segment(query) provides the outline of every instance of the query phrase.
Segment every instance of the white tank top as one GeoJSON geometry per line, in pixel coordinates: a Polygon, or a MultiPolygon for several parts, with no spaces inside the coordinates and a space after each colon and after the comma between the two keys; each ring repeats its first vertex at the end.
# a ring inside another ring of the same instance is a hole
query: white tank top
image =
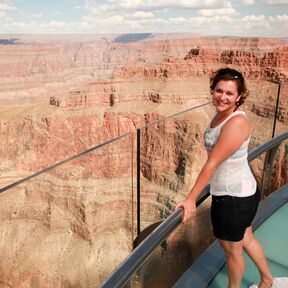
{"type": "MultiPolygon", "coordinates": [[[[211,179],[210,184],[210,194],[217,196],[227,195],[240,197],[244,197],[252,195],[255,193],[257,184],[255,179],[248,164],[247,155],[248,157],[248,145],[250,140],[250,136],[241,146],[238,150],[222,162],[217,168],[211,179]]],[[[211,128],[212,119],[209,125],[206,129],[204,133],[204,139],[205,147],[208,153],[212,150],[220,134],[221,129],[228,120],[236,115],[242,114],[246,115],[244,111],[233,111],[225,120],[215,127],[211,128]]]]}

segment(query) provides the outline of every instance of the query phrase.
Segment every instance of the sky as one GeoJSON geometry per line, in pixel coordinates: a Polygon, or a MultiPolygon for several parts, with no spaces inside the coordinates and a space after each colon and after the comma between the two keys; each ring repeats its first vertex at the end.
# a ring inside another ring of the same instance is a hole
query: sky
{"type": "Polygon", "coordinates": [[[0,34],[7,34],[94,34],[115,34],[138,33],[198,33],[203,35],[224,36],[259,37],[288,37],[288,0],[238,0],[234,1],[222,0],[0,0],[0,34]]]}

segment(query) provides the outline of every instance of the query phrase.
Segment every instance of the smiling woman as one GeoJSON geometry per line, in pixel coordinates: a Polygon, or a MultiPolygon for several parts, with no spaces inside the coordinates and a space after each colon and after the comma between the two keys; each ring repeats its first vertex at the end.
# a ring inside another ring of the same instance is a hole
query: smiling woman
{"type": "Polygon", "coordinates": [[[243,103],[248,94],[243,76],[240,72],[230,68],[224,68],[219,70],[210,78],[210,86],[213,102],[216,109],[216,114],[205,131],[204,136],[205,147],[207,151],[208,158],[186,199],[176,205],[176,209],[183,207],[183,223],[195,214],[196,208],[196,200],[205,187],[210,183],[210,193],[212,194],[211,217],[213,232],[223,249],[226,257],[229,281],[228,288],[240,288],[245,266],[243,251],[244,249],[260,271],[261,279],[260,288],[271,288],[273,278],[266,261],[262,247],[252,233],[251,224],[256,214],[260,198],[260,194],[257,188],[256,182],[248,164],[247,154],[251,131],[251,125],[244,111],[240,110],[239,106],[243,103]]]}

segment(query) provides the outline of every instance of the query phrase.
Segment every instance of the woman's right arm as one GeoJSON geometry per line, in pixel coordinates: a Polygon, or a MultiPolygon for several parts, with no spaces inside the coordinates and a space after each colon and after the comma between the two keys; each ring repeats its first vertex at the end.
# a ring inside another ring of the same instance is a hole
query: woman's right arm
{"type": "Polygon", "coordinates": [[[249,137],[250,133],[250,125],[247,118],[242,115],[237,115],[230,119],[222,128],[219,137],[208,158],[199,175],[196,180],[195,184],[188,195],[185,200],[181,202],[176,205],[175,210],[181,207],[184,209],[182,221],[185,223],[196,211],[196,202],[197,198],[204,189],[208,184],[214,173],[216,169],[222,162],[239,149],[244,141],[249,137]]]}

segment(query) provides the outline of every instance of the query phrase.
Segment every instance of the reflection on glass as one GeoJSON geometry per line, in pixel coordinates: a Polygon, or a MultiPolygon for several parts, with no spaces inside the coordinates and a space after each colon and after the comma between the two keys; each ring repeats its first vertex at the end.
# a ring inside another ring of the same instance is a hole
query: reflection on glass
{"type": "Polygon", "coordinates": [[[249,149],[251,150],[255,148],[261,144],[269,140],[272,136],[276,107],[278,91],[278,84],[271,83],[266,86],[259,88],[251,90],[246,102],[246,107],[248,111],[248,116],[252,124],[252,134],[249,149]]]}
{"type": "Polygon", "coordinates": [[[279,103],[277,117],[276,127],[275,132],[275,136],[278,135],[279,135],[287,131],[288,131],[288,84],[283,83],[280,87],[279,99],[279,103]]]}
{"type": "Polygon", "coordinates": [[[287,169],[288,165],[288,140],[284,140],[278,147],[275,151],[272,159],[271,168],[271,176],[268,183],[268,187],[267,191],[269,194],[282,186],[287,183],[288,183],[288,173],[287,169]]]}
{"type": "Polygon", "coordinates": [[[132,137],[129,133],[127,136],[68,162],[0,194],[1,211],[0,216],[0,248],[1,258],[0,267],[2,283],[8,283],[14,287],[21,287],[25,284],[37,287],[98,287],[131,251],[132,247],[133,230],[132,215],[132,150],[132,137]]]}
{"type": "MultiPolygon", "coordinates": [[[[250,151],[267,141],[270,140],[273,134],[273,124],[274,126],[276,108],[278,91],[278,84],[269,83],[265,86],[260,88],[258,87],[251,90],[246,102],[246,107],[249,118],[252,124],[252,131],[251,138],[249,146],[249,151],[250,151]]],[[[253,160],[250,164],[255,176],[258,185],[261,191],[263,182],[262,179],[262,172],[264,164],[265,158],[265,154],[264,154],[253,160]]]]}
{"type": "Polygon", "coordinates": [[[161,288],[172,287],[183,273],[188,269],[193,262],[211,243],[215,239],[212,234],[212,230],[210,220],[210,199],[206,199],[198,208],[194,219],[186,223],[179,226],[166,240],[166,241],[156,248],[153,253],[143,265],[132,279],[130,282],[130,286],[125,287],[137,288],[144,287],[154,287],[161,288]]]}
{"type": "Polygon", "coordinates": [[[279,146],[272,149],[261,155],[257,158],[250,162],[252,169],[257,181],[257,183],[262,193],[262,197],[266,197],[273,192],[288,182],[288,174],[287,170],[288,164],[288,140],[284,140],[279,146]]]}
{"type": "Polygon", "coordinates": [[[206,152],[204,148],[202,135],[214,112],[213,104],[209,104],[204,106],[181,113],[175,116],[164,119],[145,127],[141,128],[141,226],[141,230],[156,222],[165,218],[173,211],[176,203],[184,198],[189,191],[207,157],[206,152]]]}
{"type": "Polygon", "coordinates": [[[263,171],[265,160],[265,156],[266,154],[264,153],[252,161],[249,162],[249,164],[251,168],[257,183],[257,185],[261,192],[263,191],[263,171]]]}

